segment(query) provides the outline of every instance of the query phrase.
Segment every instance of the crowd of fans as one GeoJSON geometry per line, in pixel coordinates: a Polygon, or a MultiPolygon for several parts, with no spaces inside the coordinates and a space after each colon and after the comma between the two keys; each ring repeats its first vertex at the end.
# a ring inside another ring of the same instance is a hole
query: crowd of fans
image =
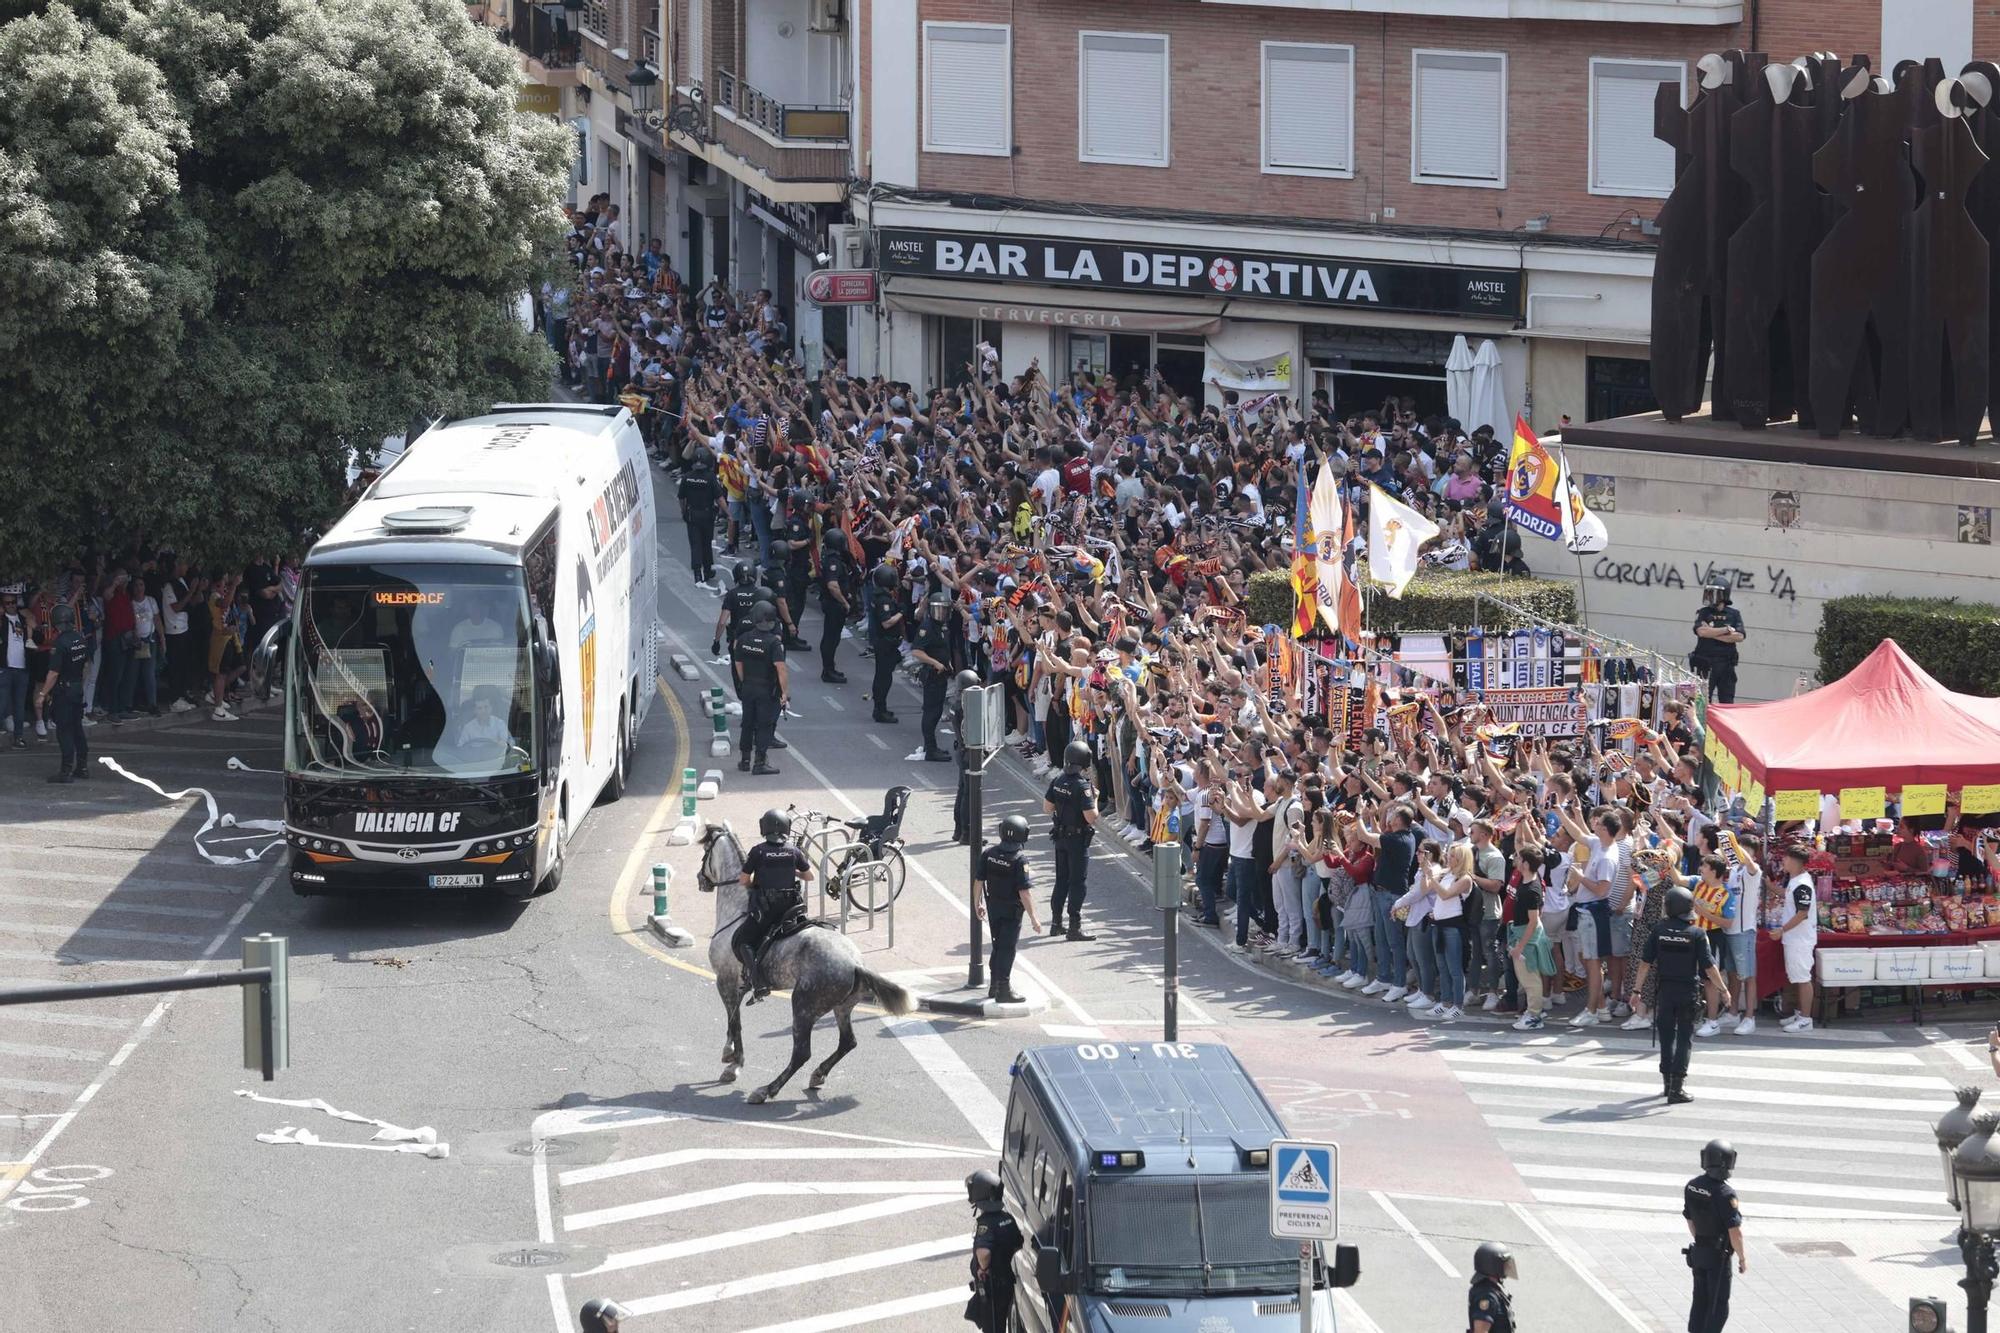
{"type": "MultiPolygon", "coordinates": [[[[1705,917],[1733,987],[1709,998],[1704,1033],[1754,1030],[1756,936],[1764,896],[1760,852],[1741,811],[1704,807],[1691,711],[1671,704],[1645,721],[1552,743],[1498,735],[1474,694],[1425,693],[1418,730],[1398,747],[1374,724],[1337,735],[1323,716],[1303,714],[1297,682],[1272,690],[1265,628],[1242,614],[1250,576],[1289,567],[1297,473],[1332,468],[1363,533],[1371,483],[1434,516],[1443,528],[1424,553],[1434,567],[1525,573],[1519,536],[1499,511],[1506,444],[1394,399],[1375,411],[1341,415],[1325,399],[1219,392],[1192,402],[1154,376],[1050,378],[1037,364],[1009,377],[985,344],[939,388],[851,375],[840,359],[809,375],[789,350],[784,318],[768,292],[691,291],[654,245],[636,256],[620,248],[615,213],[598,200],[573,215],[574,287],[544,289],[545,324],[571,382],[599,401],[623,400],[638,412],[663,466],[680,472],[695,577],[710,586],[716,553],[742,555],[779,596],[788,640],[799,648],[810,601],[823,607],[822,676],[837,681],[841,625],[865,621],[862,650],[930,679],[966,668],[1007,685],[1013,741],[1039,774],[1060,766],[1070,740],[1091,746],[1104,827],[1137,846],[1171,836],[1186,842],[1195,883],[1188,911],[1202,926],[1233,927],[1233,946],[1443,1020],[1475,1008],[1512,1011],[1531,1030],[1576,999],[1573,1024],[1647,1025],[1649,995],[1630,991],[1638,952],[1671,884],[1716,884],[1705,917]],[[941,636],[949,656],[912,649],[941,636]]],[[[938,758],[935,710],[927,708],[921,758],[938,758]]],[[[878,668],[877,721],[892,719],[878,668]]]]}

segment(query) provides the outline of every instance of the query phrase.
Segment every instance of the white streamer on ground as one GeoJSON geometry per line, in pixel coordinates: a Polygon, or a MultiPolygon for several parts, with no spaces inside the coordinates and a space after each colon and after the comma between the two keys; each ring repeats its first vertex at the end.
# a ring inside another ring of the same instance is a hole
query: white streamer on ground
{"type": "Polygon", "coordinates": [[[339,1109],[321,1099],[280,1099],[265,1096],[240,1088],[235,1095],[259,1103],[296,1109],[319,1111],[335,1119],[378,1127],[370,1144],[328,1143],[309,1131],[287,1125],[274,1133],[257,1135],[258,1141],[277,1144],[357,1148],[387,1151],[420,1153],[431,1158],[448,1157],[449,1145],[438,1141],[436,1129],[429,1126],[407,1129],[386,1121],[339,1109]]]}
{"type": "Polygon", "coordinates": [[[147,788],[172,802],[199,795],[207,807],[207,819],[194,833],[195,850],[209,863],[220,866],[245,864],[257,861],[266,853],[283,844],[283,822],[276,820],[237,820],[234,815],[220,812],[214,797],[206,788],[195,787],[169,792],[151,780],[131,772],[110,757],[99,757],[98,762],[120,776],[147,788]],[[204,836],[217,827],[244,829],[254,836],[271,835],[269,843],[241,855],[219,855],[208,850],[203,841],[204,836]]]}
{"type": "Polygon", "coordinates": [[[237,757],[231,756],[227,761],[225,767],[230,770],[235,771],[276,775],[282,775],[283,770],[275,770],[252,767],[237,757]]]}

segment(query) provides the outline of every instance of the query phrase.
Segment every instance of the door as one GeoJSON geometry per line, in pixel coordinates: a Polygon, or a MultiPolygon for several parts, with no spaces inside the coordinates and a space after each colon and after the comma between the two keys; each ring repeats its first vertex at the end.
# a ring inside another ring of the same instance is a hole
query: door
{"type": "Polygon", "coordinates": [[[706,284],[705,261],[705,219],[701,213],[689,206],[686,212],[687,265],[684,272],[687,286],[692,291],[698,292],[706,284]]]}

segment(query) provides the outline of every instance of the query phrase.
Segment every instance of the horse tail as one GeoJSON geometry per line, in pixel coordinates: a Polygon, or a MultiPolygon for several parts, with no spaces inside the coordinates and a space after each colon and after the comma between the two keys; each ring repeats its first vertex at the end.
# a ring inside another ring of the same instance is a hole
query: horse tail
{"type": "Polygon", "coordinates": [[[915,1008],[913,998],[907,989],[887,979],[864,968],[857,968],[857,984],[872,995],[876,1001],[890,1014],[900,1016],[910,1012],[915,1008]]]}

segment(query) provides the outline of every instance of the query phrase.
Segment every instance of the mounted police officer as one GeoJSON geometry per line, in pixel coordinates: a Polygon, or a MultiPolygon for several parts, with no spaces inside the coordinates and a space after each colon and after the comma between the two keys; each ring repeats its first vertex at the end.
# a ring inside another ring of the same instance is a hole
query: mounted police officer
{"type": "Polygon", "coordinates": [[[1474,1276],[1468,1292],[1468,1326],[1471,1333],[1515,1333],[1516,1325],[1512,1318],[1510,1297],[1503,1285],[1505,1279],[1518,1278],[1518,1270],[1510,1250],[1504,1244],[1488,1241],[1476,1247],[1473,1263],[1474,1276]]]}
{"type": "Polygon", "coordinates": [[[980,918],[988,922],[992,941],[989,996],[1002,1003],[1025,1003],[1025,998],[1012,990],[1010,982],[1023,916],[1039,931],[1032,901],[1030,875],[1024,852],[1030,829],[1027,820],[1018,814],[1000,820],[997,846],[986,848],[981,855],[972,888],[973,908],[980,918]]]}
{"type": "Polygon", "coordinates": [[[1703,585],[1704,604],[1695,617],[1693,629],[1698,641],[1689,659],[1689,666],[1708,681],[1710,702],[1734,703],[1738,645],[1747,636],[1741,614],[1731,604],[1731,590],[1728,578],[1713,577],[1703,585]]]}
{"type": "Polygon", "coordinates": [[[57,635],[51,650],[49,668],[40,690],[40,702],[55,724],[60,750],[60,768],[47,782],[65,784],[89,778],[88,749],[84,727],[84,680],[90,654],[87,639],[78,629],[75,605],[58,601],[51,610],[50,622],[57,635]]]}
{"type": "Polygon", "coordinates": [[[758,602],[751,608],[749,628],[737,636],[732,646],[733,671],[743,708],[738,769],[771,776],[780,771],[767,761],[767,752],[774,744],[776,720],[788,697],[788,670],[784,659],[785,647],[777,632],[777,612],[769,603],[758,602]]]}
{"type": "Polygon", "coordinates": [[[1742,1217],[1735,1189],[1727,1182],[1736,1162],[1737,1153],[1726,1140],[1711,1140],[1701,1151],[1702,1173],[1685,1184],[1683,1214],[1690,1229],[1691,1243],[1683,1252],[1693,1273],[1693,1294],[1688,1326],[1689,1333],[1721,1333],[1727,1321],[1733,1276],[1729,1262],[1734,1255],[1736,1273],[1747,1272],[1747,1253],[1742,1234],[1742,1217]]]}
{"type": "Polygon", "coordinates": [[[899,719],[888,707],[889,689],[900,658],[899,652],[905,619],[898,597],[898,577],[894,566],[886,563],[877,567],[872,574],[874,593],[869,606],[868,627],[871,648],[874,654],[871,693],[873,704],[872,720],[879,723],[895,723],[899,719]]]}
{"type": "Polygon", "coordinates": [[[1024,1243],[1018,1226],[1004,1208],[1002,1182],[994,1171],[981,1169],[966,1177],[967,1198],[976,1215],[971,1264],[971,1297],[965,1309],[965,1318],[983,1333],[1004,1333],[1009,1326],[1015,1291],[1014,1259],[1024,1243]]]}
{"type": "Polygon", "coordinates": [[[713,452],[705,446],[697,446],[692,452],[678,484],[678,495],[687,529],[690,564],[699,586],[712,588],[714,577],[713,541],[716,502],[720,492],[713,452]]]}
{"type": "Polygon", "coordinates": [[[745,855],[739,882],[749,889],[749,906],[744,920],[732,938],[732,948],[753,986],[752,1003],[769,995],[771,989],[758,956],[765,941],[790,917],[803,917],[805,908],[802,884],[812,881],[813,872],[804,851],[787,842],[792,822],[785,812],[771,808],[760,817],[759,830],[762,840],[745,855]]]}
{"type": "Polygon", "coordinates": [[[951,756],[937,745],[936,731],[942,721],[952,676],[950,664],[951,651],[948,624],[951,608],[949,596],[932,596],[926,603],[924,616],[915,636],[912,655],[919,667],[923,694],[921,721],[924,761],[945,763],[951,756]]]}
{"type": "Polygon", "coordinates": [[[738,634],[748,627],[750,610],[759,599],[755,566],[748,562],[739,562],[732,572],[733,586],[724,594],[711,644],[711,654],[720,657],[724,640],[733,645],[738,634]]]}
{"type": "Polygon", "coordinates": [[[1081,912],[1086,893],[1087,849],[1097,822],[1096,791],[1085,773],[1094,765],[1090,744],[1074,739],[1064,749],[1063,772],[1053,780],[1045,793],[1044,810],[1054,816],[1052,835],[1055,847],[1055,885],[1052,893],[1050,935],[1061,931],[1066,904],[1068,913],[1067,940],[1088,941],[1095,938],[1082,930],[1081,912]]]}
{"type": "Polygon", "coordinates": [[[1640,969],[1634,983],[1634,994],[1641,993],[1651,968],[1659,968],[1655,1018],[1664,1095],[1671,1105],[1692,1101],[1684,1088],[1696,1013],[1700,1006],[1700,983],[1705,980],[1726,994],[1726,983],[1715,963],[1707,933],[1692,922],[1694,895],[1686,888],[1677,885],[1667,890],[1663,919],[1643,944],[1640,969]]]}
{"type": "Polygon", "coordinates": [[[836,668],[835,659],[842,632],[858,592],[855,581],[857,572],[843,533],[836,530],[826,533],[821,550],[819,584],[823,614],[822,635],[819,647],[822,664],[821,680],[835,684],[846,684],[848,678],[836,668]]]}

